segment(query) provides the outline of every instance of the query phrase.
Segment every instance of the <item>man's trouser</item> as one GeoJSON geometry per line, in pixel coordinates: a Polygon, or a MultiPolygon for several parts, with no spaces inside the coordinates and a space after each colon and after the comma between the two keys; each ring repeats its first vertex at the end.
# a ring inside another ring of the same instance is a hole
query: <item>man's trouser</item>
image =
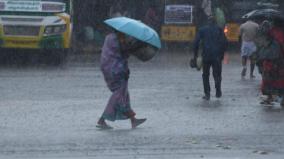
{"type": "Polygon", "coordinates": [[[216,92],[221,92],[221,88],[222,72],[222,61],[220,60],[221,61],[215,60],[211,60],[213,61],[203,61],[203,73],[202,78],[203,76],[203,81],[204,91],[205,95],[210,96],[210,84],[209,80],[210,72],[210,67],[212,67],[213,71],[213,75],[215,83],[216,92]]]}

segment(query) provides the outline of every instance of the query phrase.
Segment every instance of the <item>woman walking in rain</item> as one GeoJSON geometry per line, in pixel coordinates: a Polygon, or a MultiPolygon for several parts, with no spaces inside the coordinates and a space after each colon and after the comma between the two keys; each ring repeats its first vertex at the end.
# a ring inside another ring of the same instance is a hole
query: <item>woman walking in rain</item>
{"type": "Polygon", "coordinates": [[[132,109],[130,105],[130,101],[128,89],[128,81],[130,72],[128,66],[128,62],[129,52],[134,51],[133,44],[131,48],[129,44],[128,45],[129,39],[125,34],[118,32],[114,32],[107,35],[102,49],[101,62],[101,70],[104,76],[105,81],[112,94],[104,111],[101,117],[97,123],[97,127],[103,129],[109,129],[113,128],[107,124],[105,120],[113,121],[118,120],[130,119],[132,128],[136,128],[139,125],[146,121],[146,119],[139,119],[135,118],[136,113],[132,109]]]}
{"type": "Polygon", "coordinates": [[[267,100],[266,100],[261,103],[266,104],[270,104],[273,100],[273,95],[277,95],[281,97],[282,97],[281,106],[284,107],[284,102],[283,98],[284,94],[284,77],[283,70],[284,72],[283,62],[284,58],[283,53],[279,44],[279,40],[275,39],[275,36],[271,35],[271,29],[272,27],[270,22],[266,21],[264,21],[261,26],[260,31],[259,41],[260,47],[258,53],[258,59],[260,64],[261,62],[262,84],[262,92],[263,94],[268,96],[267,100]]]}

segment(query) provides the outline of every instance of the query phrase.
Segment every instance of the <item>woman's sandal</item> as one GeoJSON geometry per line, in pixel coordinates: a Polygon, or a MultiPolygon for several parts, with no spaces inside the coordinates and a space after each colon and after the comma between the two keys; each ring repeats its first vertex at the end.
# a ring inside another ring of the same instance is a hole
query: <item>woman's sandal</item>
{"type": "Polygon", "coordinates": [[[97,128],[105,130],[113,129],[114,128],[106,124],[106,122],[98,122],[96,126],[97,128]]]}
{"type": "Polygon", "coordinates": [[[135,120],[131,122],[132,128],[133,129],[134,129],[138,126],[145,122],[147,119],[145,118],[143,119],[133,119],[135,120]]]}
{"type": "Polygon", "coordinates": [[[260,102],[260,104],[267,105],[273,105],[272,101],[268,100],[264,100],[260,102]]]}
{"type": "Polygon", "coordinates": [[[281,107],[284,108],[284,103],[283,100],[280,104],[281,107]]]}

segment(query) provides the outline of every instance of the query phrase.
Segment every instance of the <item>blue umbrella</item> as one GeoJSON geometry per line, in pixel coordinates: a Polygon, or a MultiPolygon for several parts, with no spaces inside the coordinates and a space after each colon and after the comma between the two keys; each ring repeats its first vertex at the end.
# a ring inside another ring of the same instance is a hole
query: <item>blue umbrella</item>
{"type": "Polygon", "coordinates": [[[147,43],[160,49],[161,47],[161,42],[159,36],[155,30],[154,30],[150,27],[140,21],[135,20],[130,18],[124,17],[118,17],[114,18],[108,19],[104,21],[105,23],[118,31],[119,31],[135,38],[142,41],[147,43]]]}

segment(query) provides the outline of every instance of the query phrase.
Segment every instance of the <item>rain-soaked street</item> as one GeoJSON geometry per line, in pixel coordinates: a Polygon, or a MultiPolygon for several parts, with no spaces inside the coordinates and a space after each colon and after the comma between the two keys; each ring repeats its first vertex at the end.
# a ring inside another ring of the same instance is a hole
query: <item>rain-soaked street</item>
{"type": "Polygon", "coordinates": [[[129,87],[132,107],[137,113],[137,117],[147,117],[147,122],[136,129],[132,130],[129,121],[121,121],[109,124],[113,126],[114,130],[104,131],[98,130],[95,125],[105,106],[110,95],[99,68],[99,55],[93,55],[85,57],[77,56],[71,57],[66,66],[59,68],[42,66],[38,67],[30,66],[23,67],[11,66],[1,66],[0,75],[0,158],[58,158],[139,159],[155,159],[216,158],[247,158],[251,159],[258,158],[264,158],[283,159],[284,153],[284,112],[277,103],[271,110],[260,105],[260,95],[259,91],[260,79],[259,73],[255,80],[242,80],[240,76],[241,65],[239,55],[229,55],[229,64],[224,65],[223,72],[223,98],[219,99],[214,98],[215,90],[211,91],[212,99],[208,102],[201,99],[203,92],[201,72],[189,68],[188,63],[190,56],[184,53],[161,53],[149,62],[143,63],[133,58],[129,62],[131,74],[129,87]]]}

